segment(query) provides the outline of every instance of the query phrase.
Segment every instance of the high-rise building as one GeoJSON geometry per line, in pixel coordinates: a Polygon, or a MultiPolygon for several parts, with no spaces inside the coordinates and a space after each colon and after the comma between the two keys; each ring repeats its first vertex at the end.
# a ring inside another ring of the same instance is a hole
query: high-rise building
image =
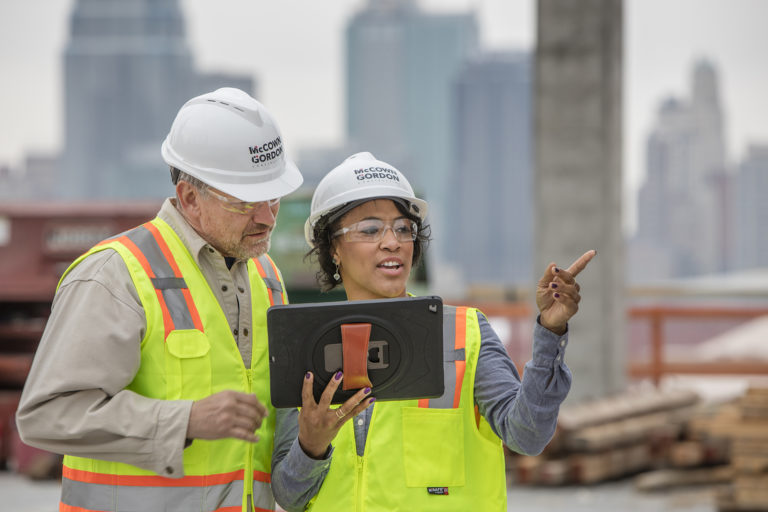
{"type": "Polygon", "coordinates": [[[59,177],[61,195],[70,198],[108,197],[119,198],[144,198],[165,197],[170,189],[168,173],[160,156],[160,147],[180,106],[191,97],[222,86],[235,86],[253,94],[254,83],[251,77],[222,75],[203,75],[194,69],[192,55],[186,40],[185,25],[178,0],[77,0],[71,15],[70,36],[64,57],[64,140],[59,177]]]}
{"type": "Polygon", "coordinates": [[[760,267],[768,267],[768,202],[764,199],[768,193],[768,145],[751,145],[748,149],[747,156],[740,165],[735,179],[734,194],[731,204],[733,209],[732,218],[734,222],[730,231],[733,237],[731,245],[734,249],[731,258],[733,269],[746,269],[760,267]]]}
{"type": "Polygon", "coordinates": [[[646,150],[646,179],[639,192],[638,209],[638,228],[630,253],[631,278],[637,281],[691,276],[724,271],[726,266],[727,175],[723,116],[719,96],[718,76],[711,62],[701,61],[694,66],[690,98],[684,99],[668,98],[660,106],[654,128],[648,138],[646,150]]]}
{"type": "Polygon", "coordinates": [[[532,167],[531,57],[529,53],[505,52],[481,55],[468,61],[461,71],[455,86],[455,130],[451,153],[453,176],[448,182],[450,187],[448,197],[452,207],[445,213],[450,225],[450,239],[444,247],[449,260],[462,269],[464,284],[471,286],[486,285],[510,288],[515,285],[529,286],[532,278],[532,226],[533,208],[532,167]]]}
{"type": "Polygon", "coordinates": [[[463,63],[478,48],[478,34],[475,16],[471,13],[431,13],[421,10],[414,0],[369,0],[365,7],[352,17],[347,27],[347,134],[352,151],[365,150],[403,170],[416,190],[430,202],[430,218],[434,237],[432,248],[428,253],[430,267],[438,273],[440,255],[451,232],[442,224],[447,187],[446,177],[452,168],[454,111],[452,104],[452,86],[463,63]]]}

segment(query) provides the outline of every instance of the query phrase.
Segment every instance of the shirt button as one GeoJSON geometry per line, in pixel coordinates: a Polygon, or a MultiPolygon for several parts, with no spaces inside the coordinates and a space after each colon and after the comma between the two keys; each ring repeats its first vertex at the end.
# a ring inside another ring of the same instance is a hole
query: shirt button
{"type": "Polygon", "coordinates": [[[246,328],[244,329],[243,330],[243,334],[244,336],[248,336],[248,329],[246,328]]]}
{"type": "Polygon", "coordinates": [[[234,329],[233,332],[233,333],[236,337],[238,334],[238,329],[234,329]]]}
{"type": "Polygon", "coordinates": [[[225,292],[229,289],[228,288],[226,285],[222,285],[221,290],[225,292]]]}
{"type": "Polygon", "coordinates": [[[238,289],[240,293],[244,293],[245,291],[243,287],[238,287],[238,289]]]}
{"type": "Polygon", "coordinates": [[[214,253],[215,252],[214,249],[209,247],[208,249],[210,253],[214,253]]]}
{"type": "Polygon", "coordinates": [[[362,426],[364,422],[365,421],[361,418],[362,419],[358,419],[357,422],[358,426],[362,426]]]}
{"type": "Polygon", "coordinates": [[[562,347],[564,347],[566,343],[566,341],[565,340],[561,340],[560,345],[562,347]]]}
{"type": "Polygon", "coordinates": [[[167,474],[173,474],[174,471],[172,467],[169,466],[165,468],[166,475],[167,474]]]}

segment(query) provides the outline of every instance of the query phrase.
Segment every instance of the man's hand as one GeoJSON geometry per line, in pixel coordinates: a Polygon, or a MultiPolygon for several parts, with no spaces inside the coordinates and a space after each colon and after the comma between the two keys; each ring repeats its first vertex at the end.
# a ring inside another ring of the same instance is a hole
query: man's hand
{"type": "Polygon", "coordinates": [[[541,325],[559,335],[565,333],[568,321],[578,310],[578,304],[581,299],[579,292],[581,288],[574,278],[583,270],[596,254],[596,250],[590,250],[577,259],[567,270],[559,268],[553,263],[549,264],[537,287],[536,301],[540,314],[540,321],[541,325]]]}
{"type": "Polygon", "coordinates": [[[260,439],[254,433],[261,425],[264,418],[268,415],[268,411],[255,395],[229,390],[225,390],[193,403],[190,415],[187,433],[187,439],[210,439],[235,438],[254,443],[260,439]]]}

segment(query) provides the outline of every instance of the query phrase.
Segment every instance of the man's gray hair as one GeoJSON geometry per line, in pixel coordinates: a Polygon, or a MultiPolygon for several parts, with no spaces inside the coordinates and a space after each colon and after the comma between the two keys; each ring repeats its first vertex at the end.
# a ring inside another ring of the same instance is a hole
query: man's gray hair
{"type": "Polygon", "coordinates": [[[175,185],[180,181],[184,181],[188,183],[197,189],[201,194],[205,195],[211,186],[203,182],[197,178],[185,172],[174,167],[171,167],[171,178],[174,185],[175,185]]]}

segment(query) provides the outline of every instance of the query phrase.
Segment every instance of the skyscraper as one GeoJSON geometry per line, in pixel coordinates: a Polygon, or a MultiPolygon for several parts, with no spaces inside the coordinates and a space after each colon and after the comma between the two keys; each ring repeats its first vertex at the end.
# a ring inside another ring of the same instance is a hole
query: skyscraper
{"type": "Polygon", "coordinates": [[[453,175],[450,180],[449,203],[454,206],[445,214],[451,225],[451,241],[445,247],[449,259],[462,269],[465,284],[492,284],[496,286],[529,285],[532,277],[532,218],[533,214],[532,165],[531,58],[528,53],[507,52],[482,55],[472,59],[461,70],[455,88],[455,128],[451,154],[453,175]]]}
{"type": "Polygon", "coordinates": [[[442,224],[446,193],[446,177],[452,167],[452,127],[455,122],[452,104],[452,85],[464,61],[477,50],[478,43],[477,24],[473,13],[446,14],[421,11],[414,0],[369,0],[366,6],[352,17],[347,27],[347,135],[353,151],[366,150],[403,170],[416,190],[430,202],[433,246],[428,255],[431,268],[436,271],[449,232],[442,224]]]}
{"type": "Polygon", "coordinates": [[[686,99],[668,98],[660,105],[655,126],[648,138],[646,150],[646,180],[639,191],[638,210],[638,228],[630,253],[633,280],[659,279],[690,276],[723,271],[726,267],[726,198],[727,182],[723,116],[720,104],[717,72],[709,61],[700,61],[694,65],[690,97],[686,99]]]}
{"type": "Polygon", "coordinates": [[[747,156],[741,164],[735,177],[734,196],[731,203],[733,210],[733,228],[729,231],[733,234],[732,246],[734,250],[731,256],[733,269],[747,269],[759,267],[768,267],[768,203],[765,199],[768,194],[768,145],[753,145],[748,148],[747,156]]]}
{"type": "Polygon", "coordinates": [[[164,197],[169,191],[169,179],[159,149],[178,109],[189,97],[223,86],[235,86],[252,93],[253,81],[250,77],[219,75],[203,75],[195,71],[192,56],[186,40],[185,25],[178,0],[77,0],[71,15],[70,37],[64,58],[64,107],[65,129],[60,174],[60,194],[69,198],[109,197],[118,198],[141,198],[164,197]]]}

